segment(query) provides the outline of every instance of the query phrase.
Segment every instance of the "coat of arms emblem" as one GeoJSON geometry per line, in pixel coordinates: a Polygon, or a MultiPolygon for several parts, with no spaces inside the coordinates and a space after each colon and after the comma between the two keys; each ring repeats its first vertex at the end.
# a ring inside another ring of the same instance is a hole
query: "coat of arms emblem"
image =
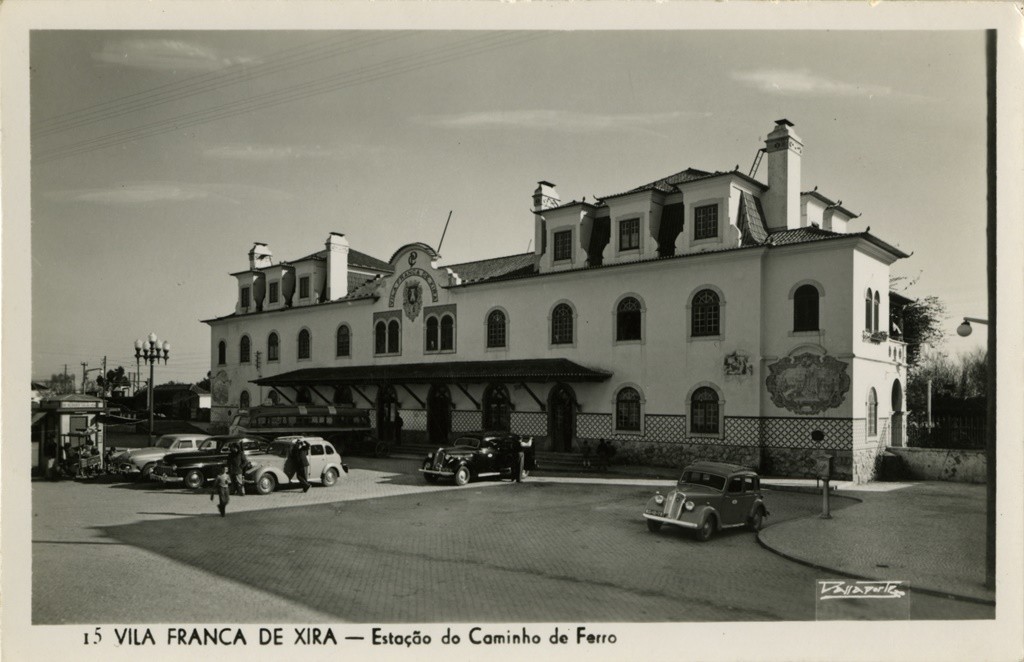
{"type": "Polygon", "coordinates": [[[403,308],[405,312],[410,320],[415,320],[421,310],[422,304],[422,287],[419,281],[406,284],[404,291],[403,304],[403,308]]]}

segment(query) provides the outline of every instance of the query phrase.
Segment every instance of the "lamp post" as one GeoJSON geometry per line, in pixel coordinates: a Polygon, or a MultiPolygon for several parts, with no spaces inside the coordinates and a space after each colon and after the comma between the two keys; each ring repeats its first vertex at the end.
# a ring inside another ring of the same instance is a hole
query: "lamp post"
{"type": "Polygon", "coordinates": [[[149,442],[152,446],[154,435],[154,364],[163,358],[165,365],[169,357],[170,345],[166,340],[161,344],[155,333],[151,333],[145,342],[137,339],[135,343],[135,355],[138,366],[142,360],[149,364],[149,379],[148,398],[149,420],[149,442]]]}
{"type": "Polygon", "coordinates": [[[957,334],[962,337],[966,337],[970,336],[973,330],[971,324],[972,322],[980,324],[988,325],[989,324],[988,320],[970,317],[964,317],[963,322],[957,328],[957,334]]]}

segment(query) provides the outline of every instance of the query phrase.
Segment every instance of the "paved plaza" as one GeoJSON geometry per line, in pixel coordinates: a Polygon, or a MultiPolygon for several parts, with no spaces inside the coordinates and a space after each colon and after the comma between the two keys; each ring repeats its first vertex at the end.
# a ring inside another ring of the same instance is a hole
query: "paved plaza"
{"type": "MultiPolygon", "coordinates": [[[[664,480],[534,478],[520,485],[501,481],[474,483],[464,488],[425,485],[412,459],[362,460],[335,488],[316,487],[305,494],[295,486],[267,496],[232,497],[228,517],[221,519],[207,494],[149,483],[95,482],[38,482],[33,485],[33,623],[42,624],[81,623],[222,622],[396,623],[407,622],[652,622],[814,620],[814,583],[823,573],[764,550],[750,531],[725,531],[707,544],[696,543],[680,529],[649,533],[639,512],[653,489],[671,484],[664,480]]],[[[767,494],[771,527],[814,515],[820,506],[819,496],[773,490],[767,494]]],[[[912,618],[991,618],[991,607],[915,594],[912,618]]],[[[835,510],[860,507],[854,500],[835,498],[835,510]]]]}

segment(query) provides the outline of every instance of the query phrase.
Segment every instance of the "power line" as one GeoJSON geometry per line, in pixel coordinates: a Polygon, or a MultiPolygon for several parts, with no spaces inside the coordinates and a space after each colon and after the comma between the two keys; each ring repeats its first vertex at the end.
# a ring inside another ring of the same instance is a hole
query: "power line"
{"type": "MultiPolygon", "coordinates": [[[[214,121],[303,99],[352,86],[371,82],[501,48],[521,44],[536,39],[540,36],[532,33],[522,36],[502,37],[500,43],[477,45],[470,43],[483,39],[478,37],[466,40],[462,44],[440,48],[431,56],[404,56],[354,72],[349,72],[236,101],[135,127],[54,149],[42,151],[34,156],[34,162],[45,162],[90,152],[214,121]],[[395,64],[399,65],[389,69],[385,68],[395,64]]],[[[488,35],[485,39],[497,42],[488,35]]]]}

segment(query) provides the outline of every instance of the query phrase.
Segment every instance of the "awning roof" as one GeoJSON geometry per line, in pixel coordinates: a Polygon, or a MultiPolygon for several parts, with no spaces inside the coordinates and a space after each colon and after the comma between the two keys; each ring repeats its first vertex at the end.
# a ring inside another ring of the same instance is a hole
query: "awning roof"
{"type": "Polygon", "coordinates": [[[604,381],[612,376],[611,372],[584,367],[566,359],[527,359],[523,360],[481,361],[377,365],[302,369],[254,380],[256,384],[266,386],[296,386],[321,384],[332,385],[361,385],[365,384],[453,382],[460,383],[483,383],[493,381],[542,382],[564,381],[571,382],[591,382],[604,381]]]}

